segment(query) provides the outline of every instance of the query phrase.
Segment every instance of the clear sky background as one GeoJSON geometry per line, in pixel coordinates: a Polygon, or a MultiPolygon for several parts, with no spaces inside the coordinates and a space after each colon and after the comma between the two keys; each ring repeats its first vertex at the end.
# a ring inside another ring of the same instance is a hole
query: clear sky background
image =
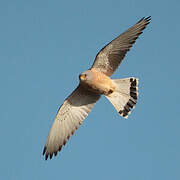
{"type": "Polygon", "coordinates": [[[1,0],[0,5],[0,116],[1,123],[0,130],[0,152],[1,156],[0,167],[0,179],[17,180],[47,180],[51,179],[82,180],[102,179],[107,180],[111,179],[134,180],[180,180],[180,119],[179,114],[180,90],[180,59],[179,54],[180,30],[179,13],[180,1],[176,0],[151,1],[143,0],[116,0],[108,1],[98,0],[94,1],[80,0],[72,1],[66,0],[30,0],[1,0]],[[78,84],[78,77],[79,73],[89,68],[92,64],[97,53],[103,46],[143,17],[152,15],[152,21],[138,40],[112,78],[123,78],[132,76],[139,77],[139,97],[137,106],[127,120],[122,119],[105,97],[101,98],[82,125],[55,159],[45,161],[42,155],[43,147],[59,106],[78,84]]]}

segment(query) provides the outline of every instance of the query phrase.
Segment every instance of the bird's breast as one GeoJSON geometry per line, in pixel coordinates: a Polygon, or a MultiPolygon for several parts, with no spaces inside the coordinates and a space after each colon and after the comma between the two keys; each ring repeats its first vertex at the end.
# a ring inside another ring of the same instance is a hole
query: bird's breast
{"type": "Polygon", "coordinates": [[[115,85],[113,84],[111,79],[103,73],[95,71],[96,70],[91,69],[91,70],[93,74],[93,76],[92,81],[89,82],[85,85],[87,89],[88,89],[93,92],[98,94],[102,94],[107,95],[113,92],[115,88],[115,85]]]}

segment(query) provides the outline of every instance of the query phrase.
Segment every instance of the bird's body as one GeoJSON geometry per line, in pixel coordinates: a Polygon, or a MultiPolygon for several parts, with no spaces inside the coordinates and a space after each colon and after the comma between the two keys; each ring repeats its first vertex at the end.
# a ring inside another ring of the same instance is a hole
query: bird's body
{"type": "Polygon", "coordinates": [[[133,77],[128,78],[124,79],[111,79],[110,77],[117,68],[124,58],[126,54],[130,49],[135,42],[135,41],[149,23],[151,17],[146,17],[148,18],[143,18],[139,21],[133,26],[123,33],[116,38],[99,51],[92,66],[89,70],[82,72],[79,77],[80,81],[78,86],[72,93],[64,102],[59,109],[53,124],[51,128],[43,152],[43,156],[44,154],[47,161],[49,155],[50,159],[51,159],[53,155],[57,156],[57,152],[61,150],[62,146],[66,144],[67,141],[87,116],[95,104],[103,94],[109,100],[117,111],[122,117],[127,118],[131,111],[135,106],[137,102],[138,90],[138,79],[133,77]]]}
{"type": "MultiPolygon", "coordinates": [[[[88,70],[91,74],[92,72],[92,77],[91,81],[89,81],[87,82],[82,79],[80,79],[80,85],[81,83],[83,87],[97,94],[102,94],[107,95],[113,92],[115,88],[115,84],[112,82],[111,78],[106,75],[103,73],[97,71],[93,68],[89,70],[88,70]]],[[[81,75],[80,76],[81,78],[81,75]]]]}

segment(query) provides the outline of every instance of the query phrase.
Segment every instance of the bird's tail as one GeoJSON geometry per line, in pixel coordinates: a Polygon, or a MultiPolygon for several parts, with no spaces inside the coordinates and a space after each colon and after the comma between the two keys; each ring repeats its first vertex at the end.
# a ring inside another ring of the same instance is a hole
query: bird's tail
{"type": "Polygon", "coordinates": [[[112,80],[115,85],[116,86],[114,91],[110,94],[106,96],[111,103],[112,103],[115,108],[119,113],[119,114],[125,118],[128,118],[128,114],[129,115],[132,108],[134,108],[135,104],[137,103],[138,91],[138,79],[133,77],[129,78],[123,79],[116,79],[112,80]]]}

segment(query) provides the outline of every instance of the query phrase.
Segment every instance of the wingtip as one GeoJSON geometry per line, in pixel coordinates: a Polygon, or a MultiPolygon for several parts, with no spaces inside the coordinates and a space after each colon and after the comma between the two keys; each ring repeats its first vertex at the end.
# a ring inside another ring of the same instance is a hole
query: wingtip
{"type": "Polygon", "coordinates": [[[149,24],[151,20],[151,16],[149,16],[144,19],[146,23],[147,26],[149,24]]]}
{"type": "Polygon", "coordinates": [[[50,159],[52,159],[53,155],[53,153],[50,154],[50,159]]]}
{"type": "Polygon", "coordinates": [[[149,17],[144,17],[140,19],[137,23],[137,24],[143,21],[147,22],[146,23],[146,25],[150,23],[151,19],[151,16],[147,16],[149,17]]]}
{"type": "Polygon", "coordinates": [[[146,21],[150,21],[151,20],[151,16],[149,16],[145,18],[146,21]]]}
{"type": "Polygon", "coordinates": [[[46,153],[47,147],[45,145],[43,151],[43,157],[45,154],[45,160],[49,159],[48,158],[48,154],[46,153]]]}
{"type": "Polygon", "coordinates": [[[49,159],[48,158],[48,154],[45,155],[45,160],[49,159]]]}
{"type": "Polygon", "coordinates": [[[47,147],[45,146],[43,150],[43,156],[45,154],[47,147]]]}
{"type": "Polygon", "coordinates": [[[60,146],[58,150],[52,153],[48,153],[46,152],[47,148],[46,145],[43,150],[43,157],[45,154],[45,160],[48,160],[48,156],[50,160],[51,158],[52,160],[53,155],[56,156],[57,156],[59,150],[60,152],[62,148],[62,146],[60,146]]]}

